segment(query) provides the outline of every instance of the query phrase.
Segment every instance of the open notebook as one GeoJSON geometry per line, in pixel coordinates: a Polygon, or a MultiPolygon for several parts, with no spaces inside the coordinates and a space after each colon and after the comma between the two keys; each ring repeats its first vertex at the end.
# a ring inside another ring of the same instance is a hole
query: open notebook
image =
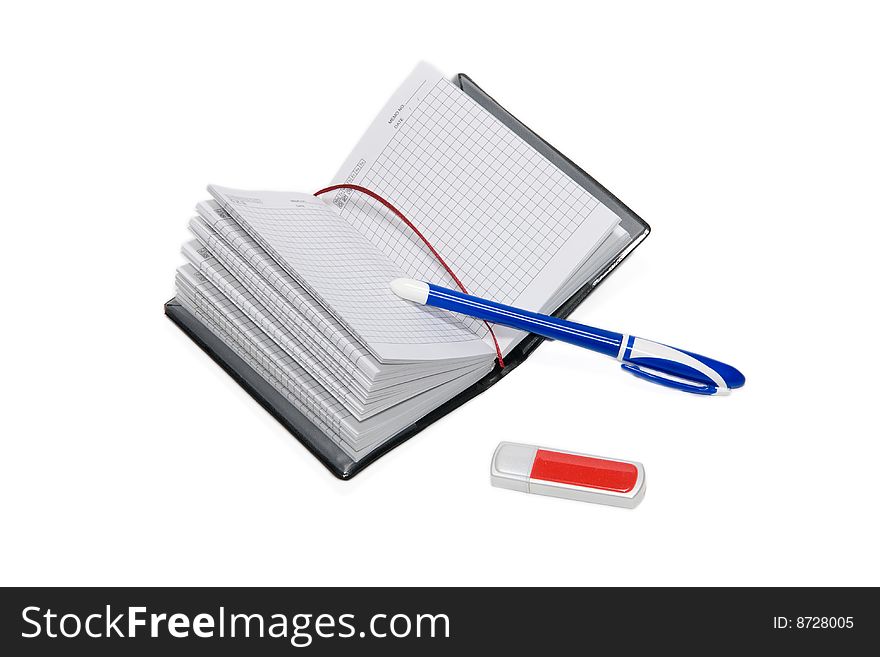
{"type": "MultiPolygon", "coordinates": [[[[483,322],[401,300],[390,291],[389,281],[404,276],[456,288],[454,280],[412,231],[373,198],[346,188],[319,198],[304,193],[239,190],[212,185],[189,225],[194,239],[183,246],[186,263],[176,272],[176,296],[165,311],[337,474],[344,478],[509,372],[537,343],[534,336],[496,326],[496,338],[509,366],[498,369],[494,340],[483,322]]],[[[339,171],[333,182],[359,184],[385,197],[415,223],[473,294],[532,310],[566,313],[649,232],[647,225],[579,169],[509,115],[464,76],[455,85],[427,64],[420,64],[394,94],[339,171]]]]}

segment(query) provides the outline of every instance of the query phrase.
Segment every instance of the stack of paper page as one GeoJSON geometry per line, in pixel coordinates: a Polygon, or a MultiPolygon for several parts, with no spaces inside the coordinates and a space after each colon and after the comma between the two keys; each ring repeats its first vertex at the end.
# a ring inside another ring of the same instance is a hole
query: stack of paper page
{"type": "MultiPolygon", "coordinates": [[[[183,247],[187,263],[176,272],[177,301],[354,460],[362,458],[388,439],[485,376],[494,366],[497,351],[484,323],[401,300],[390,291],[389,282],[403,276],[455,288],[455,282],[408,226],[370,197],[345,188],[320,198],[300,193],[237,190],[209,185],[211,199],[199,203],[189,225],[194,238],[183,247]]],[[[597,273],[631,239],[615,213],[437,71],[423,64],[402,84],[332,181],[366,186],[391,202],[415,223],[473,294],[535,311],[552,312],[597,273]]],[[[525,334],[499,327],[495,330],[503,353],[509,353],[525,334]]]]}

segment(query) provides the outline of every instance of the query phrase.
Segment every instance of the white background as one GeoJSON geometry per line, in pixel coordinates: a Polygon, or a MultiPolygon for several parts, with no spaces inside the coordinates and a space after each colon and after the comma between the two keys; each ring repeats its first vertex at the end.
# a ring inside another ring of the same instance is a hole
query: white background
{"type": "Polygon", "coordinates": [[[0,582],[7,584],[219,585],[878,584],[877,291],[878,217],[878,17],[865,4],[737,3],[725,11],[700,3],[404,3],[250,3],[23,3],[0,16],[3,318],[0,582]],[[733,363],[749,381],[729,398],[699,398],[653,386],[622,373],[611,360],[561,344],[546,344],[516,373],[347,482],[337,480],[163,316],[188,219],[207,184],[308,191],[324,186],[391,92],[421,58],[449,74],[466,72],[522,120],[580,164],[652,225],[652,236],[574,315],[574,319],[661,340],[733,363]],[[489,459],[499,440],[513,440],[642,461],[649,485],[643,505],[632,511],[514,493],[488,486],[489,459]]]}

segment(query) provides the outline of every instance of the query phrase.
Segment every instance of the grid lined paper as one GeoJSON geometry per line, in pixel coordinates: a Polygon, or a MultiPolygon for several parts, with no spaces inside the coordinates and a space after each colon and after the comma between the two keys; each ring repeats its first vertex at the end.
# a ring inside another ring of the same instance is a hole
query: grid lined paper
{"type": "Polygon", "coordinates": [[[483,376],[493,366],[490,362],[427,393],[424,399],[420,396],[397,405],[393,414],[382,413],[360,422],[291,356],[282,349],[242,311],[191,265],[187,264],[178,269],[176,280],[177,296],[180,304],[195,316],[312,422],[353,458],[357,459],[438,404],[450,398],[483,376]]]}
{"type": "Polygon", "coordinates": [[[485,354],[484,344],[457,319],[448,313],[404,303],[390,291],[389,283],[404,274],[387,258],[325,203],[304,195],[273,192],[241,192],[212,187],[208,189],[226,211],[293,277],[357,334],[380,359],[426,359],[485,354]],[[394,349],[404,345],[420,345],[422,349],[394,349]],[[452,345],[453,349],[441,349],[443,345],[452,345]]]}
{"type": "Polygon", "coordinates": [[[379,372],[379,362],[340,324],[336,318],[318,303],[286,272],[223,210],[208,203],[200,203],[197,208],[200,216],[190,221],[190,229],[225,266],[282,322],[297,329],[306,339],[314,342],[317,354],[356,376],[359,370],[371,381],[379,372]]]}
{"type": "MultiPolygon", "coordinates": [[[[595,198],[454,85],[442,78],[430,80],[420,90],[400,127],[388,138],[389,127],[379,119],[370,130],[375,133],[374,142],[385,142],[374,155],[357,148],[348,161],[358,161],[357,175],[342,171],[335,182],[351,179],[390,200],[425,233],[472,293],[513,305],[601,204],[595,198]]],[[[373,200],[355,193],[342,196],[342,215],[411,277],[456,287],[453,280],[410,231],[373,200]]],[[[585,257],[607,231],[593,244],[587,244],[577,257],[585,257]]],[[[477,321],[468,326],[485,336],[486,329],[477,321]]],[[[568,262],[568,272],[574,271],[581,262],[568,262]]],[[[547,289],[542,294],[548,300],[556,289],[547,289]]]]}
{"type": "Polygon", "coordinates": [[[354,415],[360,419],[366,417],[367,392],[352,386],[333,368],[328,367],[305,348],[298,336],[287,330],[273,317],[259,303],[207,250],[199,241],[184,246],[183,252],[191,264],[258,327],[312,376],[321,381],[324,387],[354,415]]]}
{"type": "Polygon", "coordinates": [[[280,349],[243,314],[189,265],[179,269],[176,281],[178,297],[183,305],[194,314],[219,337],[292,403],[339,445],[343,442],[343,416],[347,414],[341,405],[287,355],[282,354],[280,349]]]}

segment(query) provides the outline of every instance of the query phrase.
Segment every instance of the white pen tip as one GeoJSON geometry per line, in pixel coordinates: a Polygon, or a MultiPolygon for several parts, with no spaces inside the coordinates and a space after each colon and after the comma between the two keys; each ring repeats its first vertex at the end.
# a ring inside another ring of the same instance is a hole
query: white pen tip
{"type": "Polygon", "coordinates": [[[393,279],[390,285],[393,292],[400,297],[404,299],[424,305],[427,300],[429,292],[429,287],[427,283],[411,279],[403,278],[393,279]]]}

